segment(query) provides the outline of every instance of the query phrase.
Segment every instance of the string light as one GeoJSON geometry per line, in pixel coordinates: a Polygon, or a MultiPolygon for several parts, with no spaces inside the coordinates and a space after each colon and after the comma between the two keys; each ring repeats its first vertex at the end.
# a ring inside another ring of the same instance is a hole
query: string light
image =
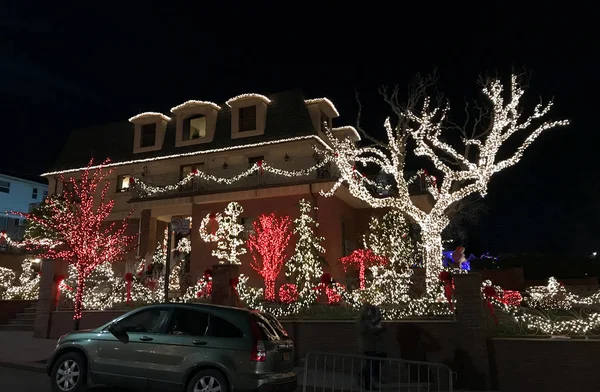
{"type": "Polygon", "coordinates": [[[82,172],[80,182],[70,177],[68,181],[61,175],[60,180],[63,184],[63,194],[66,210],[49,199],[53,207],[53,214],[48,218],[27,214],[26,219],[34,221],[41,226],[52,227],[59,234],[61,245],[54,248],[43,248],[40,258],[65,260],[75,265],[77,272],[77,286],[74,303],[74,315],[75,326],[77,330],[82,314],[82,303],[85,290],[85,281],[100,264],[122,260],[128,251],[134,237],[125,235],[128,225],[128,220],[131,216],[131,211],[121,223],[106,224],[114,206],[114,200],[107,201],[106,196],[111,184],[107,179],[112,173],[111,169],[104,171],[104,163],[90,173],[94,161],[90,161],[88,168],[82,172]],[[99,184],[104,184],[98,197],[99,184]]]}
{"type": "Polygon", "coordinates": [[[276,279],[281,270],[286,258],[285,251],[291,237],[291,233],[289,229],[291,222],[291,218],[287,216],[280,217],[272,213],[268,215],[261,214],[253,224],[253,231],[255,232],[250,234],[247,242],[248,248],[252,254],[253,261],[250,265],[264,280],[265,292],[265,300],[270,301],[275,301],[275,285],[276,279]]]}
{"type": "MultiPolygon", "coordinates": [[[[307,135],[303,136],[300,136],[275,140],[236,146],[227,147],[205,150],[200,150],[184,153],[173,154],[149,158],[130,160],[126,161],[105,163],[104,168],[145,163],[171,159],[188,157],[222,152],[238,150],[249,148],[268,146],[273,145],[308,140],[314,140],[324,148],[331,151],[331,147],[322,139],[315,135],[307,135]]],[[[47,172],[40,175],[43,176],[52,176],[71,173],[75,173],[87,169],[95,169],[101,166],[92,166],[88,167],[83,167],[47,172]]]]}
{"type": "Polygon", "coordinates": [[[313,99],[309,99],[305,100],[306,105],[314,104],[323,103],[327,105],[331,108],[337,118],[340,115],[338,111],[332,101],[327,98],[315,98],[313,99]]]}
{"type": "Polygon", "coordinates": [[[209,101],[189,100],[185,102],[170,109],[171,112],[176,112],[182,109],[189,108],[187,107],[204,106],[208,106],[216,110],[221,110],[220,106],[214,103],[209,101]]]}
{"type": "Polygon", "coordinates": [[[342,126],[340,127],[336,127],[332,128],[332,133],[335,134],[341,132],[349,132],[353,134],[357,139],[357,141],[363,140],[362,139],[358,131],[352,126],[342,126]]]}
{"type": "Polygon", "coordinates": [[[545,122],[534,127],[532,123],[549,113],[552,102],[546,105],[538,104],[531,115],[523,120],[523,112],[519,104],[524,91],[513,74],[510,85],[510,98],[506,100],[504,88],[500,81],[494,80],[482,89],[494,113],[487,133],[476,139],[463,139],[463,145],[478,150],[477,159],[472,162],[468,153],[462,154],[443,140],[441,133],[448,115],[449,107],[430,108],[430,98],[426,97],[421,111],[417,113],[407,110],[399,112],[401,123],[396,127],[392,126],[389,117],[384,124],[387,135],[387,144],[362,147],[357,147],[349,137],[339,141],[329,128],[324,129],[334,152],[332,158],[339,168],[340,178],[329,192],[320,192],[325,196],[331,196],[342,183],[347,184],[350,193],[375,208],[387,208],[402,211],[421,227],[423,257],[426,270],[426,284],[428,293],[437,293],[440,289],[437,278],[442,269],[442,231],[450,224],[446,213],[451,206],[473,193],[485,196],[491,176],[518,163],[527,147],[543,132],[554,127],[568,125],[567,120],[545,122]],[[429,213],[422,210],[411,200],[408,183],[404,176],[404,166],[408,135],[415,143],[414,155],[428,158],[441,175],[428,189],[433,201],[433,205],[429,213]],[[394,176],[397,192],[384,198],[371,192],[372,181],[357,173],[356,164],[364,166],[368,164],[379,166],[382,171],[394,176]],[[532,132],[509,158],[498,160],[498,152],[508,139],[518,131],[527,130],[531,128],[532,132]],[[457,162],[455,166],[448,164],[449,160],[457,162]]]}
{"type": "Polygon", "coordinates": [[[243,211],[242,206],[236,202],[231,202],[226,207],[223,214],[209,214],[204,217],[199,228],[199,232],[202,239],[206,242],[217,242],[217,248],[212,251],[212,255],[218,259],[220,264],[241,264],[239,257],[248,251],[243,247],[244,241],[240,238],[244,228],[242,224],[238,222],[243,211]],[[212,220],[216,221],[218,227],[214,233],[208,231],[208,223],[212,220]]]}
{"type": "Polygon", "coordinates": [[[350,255],[340,258],[340,260],[346,272],[349,267],[355,267],[359,272],[359,285],[361,290],[365,289],[365,271],[367,267],[370,267],[387,264],[388,260],[384,257],[376,255],[371,249],[358,249],[353,251],[350,255]]]}
{"type": "Polygon", "coordinates": [[[260,94],[250,93],[246,93],[233,97],[226,101],[226,105],[231,107],[231,104],[239,100],[250,99],[250,98],[259,99],[268,104],[272,102],[269,98],[265,96],[260,94]]]}
{"type": "Polygon", "coordinates": [[[129,118],[128,122],[135,122],[136,120],[148,117],[158,117],[165,121],[170,122],[171,118],[161,113],[157,112],[144,112],[129,118]]]}

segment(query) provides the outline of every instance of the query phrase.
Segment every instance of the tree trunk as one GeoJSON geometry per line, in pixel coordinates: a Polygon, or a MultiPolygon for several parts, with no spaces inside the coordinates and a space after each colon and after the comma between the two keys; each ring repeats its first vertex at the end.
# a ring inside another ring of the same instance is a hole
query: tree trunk
{"type": "Polygon", "coordinates": [[[80,320],[82,316],[83,306],[83,298],[85,287],[85,277],[83,269],[78,268],[77,270],[78,274],[77,279],[77,288],[74,301],[74,317],[73,315],[74,327],[73,325],[75,331],[79,330],[80,320]]]}
{"type": "Polygon", "coordinates": [[[269,277],[264,279],[265,291],[265,300],[274,302],[276,298],[275,297],[275,279],[273,279],[269,277]]]}
{"type": "Polygon", "coordinates": [[[443,253],[442,253],[443,249],[441,231],[435,230],[428,230],[426,225],[421,226],[421,234],[423,245],[423,262],[426,273],[426,290],[428,294],[440,295],[442,290],[439,281],[439,275],[442,270],[443,253]]]}

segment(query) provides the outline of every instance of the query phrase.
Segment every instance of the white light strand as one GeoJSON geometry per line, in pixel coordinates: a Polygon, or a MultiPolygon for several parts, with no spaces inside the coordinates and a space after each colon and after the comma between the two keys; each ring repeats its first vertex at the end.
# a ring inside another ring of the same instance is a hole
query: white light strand
{"type": "Polygon", "coordinates": [[[206,106],[208,106],[216,110],[221,110],[221,107],[215,103],[208,101],[193,100],[189,100],[185,102],[170,109],[171,112],[176,112],[183,109],[191,107],[206,106]]]}
{"type": "MultiPolygon", "coordinates": [[[[442,233],[449,223],[446,213],[451,206],[470,195],[479,193],[484,197],[492,175],[519,162],[525,150],[543,131],[568,124],[567,120],[545,122],[537,126],[532,126],[533,121],[539,119],[548,113],[552,104],[536,106],[532,115],[523,120],[519,103],[524,90],[518,83],[516,76],[511,77],[510,98],[506,103],[504,89],[500,81],[493,81],[483,89],[494,114],[489,132],[476,141],[468,139],[467,144],[479,150],[478,158],[474,162],[441,139],[441,134],[449,107],[430,108],[430,97],[425,98],[420,114],[407,111],[401,113],[402,127],[392,127],[389,117],[384,124],[388,141],[386,145],[359,147],[349,138],[338,140],[329,129],[325,131],[335,153],[331,154],[338,167],[341,178],[334,188],[346,183],[351,194],[367,203],[372,207],[396,209],[405,213],[421,227],[422,249],[426,273],[427,291],[434,292],[441,290],[437,280],[442,268],[442,233]],[[427,157],[442,174],[435,186],[427,186],[434,200],[432,209],[427,213],[413,203],[409,191],[409,183],[404,176],[404,165],[406,154],[406,134],[416,143],[414,155],[427,157]],[[357,173],[355,166],[357,162],[363,165],[369,163],[379,166],[383,172],[393,175],[397,186],[397,193],[384,198],[374,195],[366,179],[357,173]],[[512,156],[497,162],[498,150],[518,130],[534,129],[512,156]],[[458,169],[448,164],[448,160],[456,161],[458,169]]],[[[320,193],[325,196],[331,196],[333,191],[320,193]]]]}
{"type": "MultiPolygon", "coordinates": [[[[198,150],[190,152],[160,156],[149,158],[139,159],[117,162],[112,162],[102,165],[90,166],[89,169],[92,170],[101,167],[113,167],[152,162],[170,159],[179,158],[223,152],[239,150],[249,148],[260,147],[293,142],[313,139],[328,151],[332,148],[318,136],[314,135],[308,135],[304,136],[301,136],[256,143],[251,143],[244,145],[227,147],[205,150],[198,150]]],[[[49,172],[41,174],[41,176],[51,176],[82,171],[88,168],[88,167],[78,167],[80,168],[75,168],[49,172]]]]}
{"type": "Polygon", "coordinates": [[[246,93],[233,97],[226,101],[226,105],[230,106],[231,108],[231,104],[239,100],[249,99],[253,98],[255,99],[259,99],[268,104],[272,102],[269,98],[263,95],[254,93],[246,93]]]}
{"type": "Polygon", "coordinates": [[[316,98],[312,99],[308,99],[304,101],[307,105],[314,104],[323,103],[329,106],[335,114],[336,118],[340,115],[337,109],[333,103],[332,101],[327,98],[316,98]]]}
{"type": "Polygon", "coordinates": [[[148,117],[158,117],[167,122],[171,120],[171,118],[161,113],[157,112],[144,112],[129,118],[128,122],[133,122],[139,119],[145,118],[148,117]]]}
{"type": "Polygon", "coordinates": [[[240,238],[245,226],[238,222],[243,211],[242,206],[236,202],[231,202],[226,207],[223,213],[215,214],[209,214],[204,217],[199,228],[199,233],[202,239],[206,242],[217,242],[217,249],[212,250],[212,255],[218,259],[220,264],[241,264],[240,256],[247,253],[247,249],[244,246],[244,241],[240,238]],[[212,221],[219,226],[214,232],[209,230],[208,225],[212,221]]]}

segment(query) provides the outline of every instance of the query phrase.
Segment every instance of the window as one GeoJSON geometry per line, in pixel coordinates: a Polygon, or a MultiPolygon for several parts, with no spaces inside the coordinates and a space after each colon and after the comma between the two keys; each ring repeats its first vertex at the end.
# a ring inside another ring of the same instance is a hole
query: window
{"type": "Polygon", "coordinates": [[[185,178],[195,170],[204,171],[205,162],[200,162],[198,163],[187,165],[182,165],[180,169],[181,179],[185,178]]]}
{"type": "MultiPolygon", "coordinates": [[[[253,157],[249,157],[248,160],[248,166],[249,168],[258,162],[264,160],[264,156],[257,156],[253,157]]],[[[260,171],[260,170],[253,172],[253,175],[259,175],[260,171]]]]}
{"type": "Polygon", "coordinates": [[[141,126],[141,133],[140,146],[141,148],[148,147],[153,147],[156,143],[156,129],[157,127],[155,122],[150,124],[145,124],[141,126]]]}
{"type": "Polygon", "coordinates": [[[199,311],[187,309],[175,309],[171,323],[168,332],[168,334],[194,336],[204,336],[208,328],[209,318],[209,314],[199,311]]]}
{"type": "Polygon", "coordinates": [[[117,192],[125,192],[129,190],[130,186],[130,176],[128,175],[124,175],[122,176],[118,176],[117,179],[117,192]]]}
{"type": "Polygon", "coordinates": [[[153,308],[141,311],[123,319],[118,324],[123,328],[125,332],[138,333],[159,333],[164,327],[169,317],[169,310],[165,308],[153,308]]]}
{"type": "Polygon", "coordinates": [[[14,226],[17,227],[20,225],[20,221],[22,221],[18,218],[15,218],[14,221],[14,226]]]}
{"type": "Polygon", "coordinates": [[[43,192],[43,199],[46,199],[48,195],[48,191],[46,190],[44,191],[43,192]]]}
{"type": "Polygon", "coordinates": [[[182,140],[187,141],[206,137],[207,133],[207,119],[205,115],[195,115],[185,119],[183,125],[183,129],[182,140]]]}
{"type": "Polygon", "coordinates": [[[331,129],[331,119],[322,111],[320,112],[320,116],[321,130],[325,133],[327,128],[331,129]]]}
{"type": "Polygon", "coordinates": [[[6,193],[10,193],[10,182],[4,181],[0,181],[0,192],[6,193]]]}
{"type": "Polygon", "coordinates": [[[211,314],[210,319],[209,327],[206,335],[208,336],[220,338],[239,338],[243,337],[243,332],[236,326],[228,321],[216,316],[212,315],[211,314]]]}
{"type": "Polygon", "coordinates": [[[37,188],[33,188],[32,191],[32,199],[37,200],[38,194],[38,190],[37,188]]]}
{"type": "Polygon", "coordinates": [[[252,317],[262,333],[264,338],[271,341],[282,340],[289,338],[287,333],[282,325],[273,317],[267,314],[263,313],[254,313],[252,317]]]}
{"type": "Polygon", "coordinates": [[[256,106],[249,106],[247,107],[243,107],[239,108],[239,132],[249,131],[256,130],[257,127],[256,122],[256,106]]]}

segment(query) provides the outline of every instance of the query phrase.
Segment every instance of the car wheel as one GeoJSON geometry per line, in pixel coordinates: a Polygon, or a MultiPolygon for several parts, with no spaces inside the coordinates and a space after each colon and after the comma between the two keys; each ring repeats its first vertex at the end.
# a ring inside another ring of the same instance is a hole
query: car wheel
{"type": "Polygon", "coordinates": [[[55,392],[81,392],[86,390],[87,376],[86,362],[83,354],[72,352],[63,355],[56,361],[52,369],[51,376],[51,380],[52,390],[55,392]]]}
{"type": "Polygon", "coordinates": [[[193,376],[188,385],[187,392],[229,392],[229,386],[226,377],[219,371],[211,369],[203,370],[198,372],[193,376]]]}

